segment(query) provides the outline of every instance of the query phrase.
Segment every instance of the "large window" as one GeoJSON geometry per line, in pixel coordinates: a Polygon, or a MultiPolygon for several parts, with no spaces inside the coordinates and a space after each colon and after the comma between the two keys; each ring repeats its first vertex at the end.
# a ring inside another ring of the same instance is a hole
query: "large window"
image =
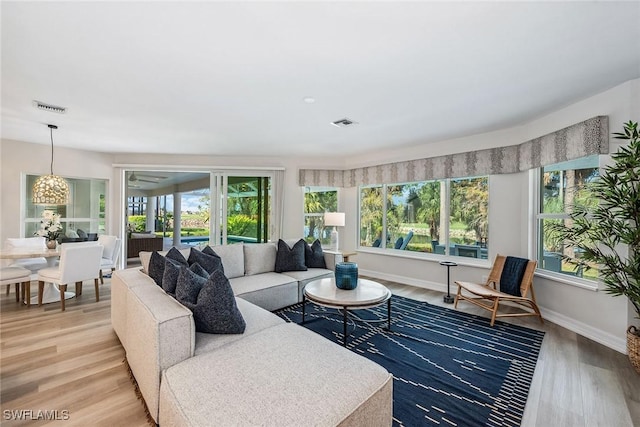
{"type": "Polygon", "coordinates": [[[550,226],[554,223],[563,223],[569,225],[571,208],[577,204],[585,206],[596,204],[597,200],[591,195],[589,185],[598,175],[598,156],[588,157],[543,167],[540,174],[540,190],[539,211],[537,215],[538,243],[538,267],[551,272],[594,280],[598,279],[596,266],[586,271],[572,263],[568,259],[579,260],[581,253],[581,249],[567,246],[555,234],[550,226]]]}
{"type": "Polygon", "coordinates": [[[304,197],[304,226],[303,235],[306,241],[311,243],[318,238],[323,246],[330,244],[330,229],[325,229],[323,224],[324,216],[324,212],[334,212],[338,211],[337,194],[336,188],[313,187],[306,187],[304,197]]]}
{"type": "Polygon", "coordinates": [[[105,234],[106,220],[106,197],[107,181],[99,179],[87,179],[65,178],[70,188],[70,197],[68,205],[52,206],[33,205],[32,186],[38,176],[34,175],[26,175],[26,199],[24,225],[24,231],[25,237],[31,237],[39,229],[43,211],[47,210],[56,212],[61,215],[62,236],[77,238],[78,232],[87,234],[105,234]]]}
{"type": "Polygon", "coordinates": [[[488,208],[488,177],[451,180],[428,181],[361,187],[360,192],[360,246],[386,249],[401,250],[478,258],[487,258],[488,208]]]}

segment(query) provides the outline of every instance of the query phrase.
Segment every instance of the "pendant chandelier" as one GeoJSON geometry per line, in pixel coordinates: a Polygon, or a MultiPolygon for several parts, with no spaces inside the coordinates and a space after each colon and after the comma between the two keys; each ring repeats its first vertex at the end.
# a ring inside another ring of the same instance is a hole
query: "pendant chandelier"
{"type": "Polygon", "coordinates": [[[66,205],[69,201],[69,186],[65,179],[59,176],[53,174],[53,161],[54,157],[53,152],[53,130],[58,128],[56,125],[49,124],[51,143],[51,159],[50,174],[41,176],[36,180],[32,188],[33,198],[33,204],[38,205],[66,205]]]}

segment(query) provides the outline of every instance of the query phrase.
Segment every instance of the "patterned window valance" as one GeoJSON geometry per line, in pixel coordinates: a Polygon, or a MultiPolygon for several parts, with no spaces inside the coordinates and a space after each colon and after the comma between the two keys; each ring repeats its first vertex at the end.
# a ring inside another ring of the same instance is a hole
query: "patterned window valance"
{"type": "Polygon", "coordinates": [[[520,172],[539,167],[596,154],[606,154],[609,150],[608,116],[599,116],[532,140],[516,145],[448,155],[345,170],[328,170],[300,169],[299,174],[299,185],[307,186],[351,187],[365,185],[423,181],[433,179],[454,178],[520,172]]]}

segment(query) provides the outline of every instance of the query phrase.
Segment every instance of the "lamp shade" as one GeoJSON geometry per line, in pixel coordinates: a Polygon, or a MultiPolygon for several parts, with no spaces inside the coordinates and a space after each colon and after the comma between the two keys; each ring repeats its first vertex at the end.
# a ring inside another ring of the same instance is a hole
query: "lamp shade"
{"type": "Polygon", "coordinates": [[[324,212],[324,226],[335,226],[340,227],[345,226],[345,213],[341,212],[324,212]]]}
{"type": "Polygon", "coordinates": [[[41,176],[34,182],[32,189],[32,196],[33,204],[38,205],[68,205],[70,189],[66,180],[59,176],[53,174],[53,162],[54,158],[53,147],[53,130],[58,128],[56,125],[49,124],[51,143],[51,159],[50,174],[41,176]]]}
{"type": "Polygon", "coordinates": [[[33,204],[40,205],[66,205],[69,201],[69,187],[67,182],[60,176],[50,174],[38,177],[32,187],[33,199],[33,204]]]}

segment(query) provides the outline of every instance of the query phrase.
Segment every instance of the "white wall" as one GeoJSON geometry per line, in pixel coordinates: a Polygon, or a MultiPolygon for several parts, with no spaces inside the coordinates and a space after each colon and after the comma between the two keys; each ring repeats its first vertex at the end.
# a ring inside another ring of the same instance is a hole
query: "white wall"
{"type": "MultiPolygon", "coordinates": [[[[490,133],[409,148],[376,152],[348,159],[333,157],[326,158],[236,157],[154,155],[111,155],[56,147],[55,173],[65,176],[109,179],[109,233],[122,233],[124,217],[122,168],[113,165],[164,166],[187,169],[192,166],[198,169],[215,167],[285,168],[283,238],[294,238],[301,235],[303,227],[303,188],[298,186],[298,169],[303,168],[328,168],[355,167],[516,144],[557,130],[597,115],[609,115],[610,131],[619,131],[623,122],[640,119],[640,80],[634,80],[521,126],[490,133]]],[[[626,300],[542,278],[535,277],[536,295],[546,318],[623,352],[626,326],[632,321],[633,312],[626,300]]],[[[528,172],[490,177],[489,240],[490,260],[497,253],[528,256],[530,215],[528,172]]],[[[20,177],[24,174],[43,174],[48,172],[50,151],[48,145],[32,144],[2,140],[0,146],[1,182],[0,239],[18,236],[20,223],[20,177]]],[[[362,251],[354,258],[362,271],[378,277],[446,291],[446,269],[434,261],[413,257],[405,252],[400,257],[362,251]]],[[[339,209],[346,213],[347,225],[339,232],[342,249],[357,248],[357,188],[340,189],[339,209]]],[[[456,260],[460,265],[451,270],[452,280],[479,280],[487,273],[490,261],[456,260]]]]}

